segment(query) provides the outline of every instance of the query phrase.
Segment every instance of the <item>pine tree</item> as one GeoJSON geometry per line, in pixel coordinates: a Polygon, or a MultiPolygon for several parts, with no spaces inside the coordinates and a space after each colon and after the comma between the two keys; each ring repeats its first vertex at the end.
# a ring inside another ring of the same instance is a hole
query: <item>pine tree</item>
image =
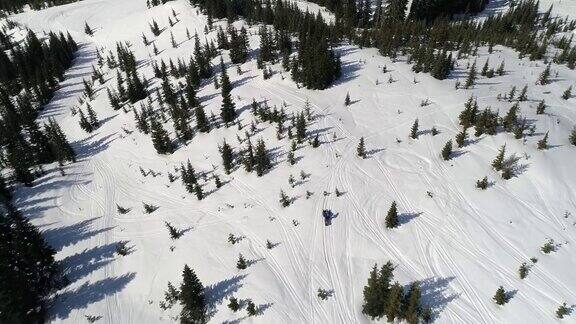
{"type": "Polygon", "coordinates": [[[225,67],[224,67],[223,63],[221,64],[222,68],[221,78],[222,82],[221,93],[222,97],[221,116],[223,122],[227,124],[233,121],[236,117],[235,105],[233,101],[230,93],[232,89],[230,82],[227,75],[225,67]]]}
{"type": "Polygon", "coordinates": [[[399,224],[397,205],[395,201],[394,201],[391,206],[389,210],[385,219],[386,227],[389,228],[394,228],[398,226],[399,224]]]}
{"type": "Polygon", "coordinates": [[[362,313],[368,316],[370,316],[373,320],[383,315],[383,303],[381,293],[383,292],[380,288],[379,282],[377,265],[375,264],[370,273],[367,284],[363,289],[364,303],[362,307],[362,313]]]}
{"type": "Polygon", "coordinates": [[[543,114],[545,113],[546,105],[544,100],[542,100],[537,107],[536,112],[538,114],[543,114]]]}
{"type": "Polygon", "coordinates": [[[87,132],[90,133],[94,130],[94,128],[90,122],[89,122],[84,113],[81,109],[78,109],[80,119],[79,124],[82,129],[87,132]]]}
{"type": "Polygon", "coordinates": [[[362,158],[365,159],[367,155],[366,156],[365,146],[364,137],[361,137],[357,148],[357,155],[362,158]]]}
{"type": "Polygon", "coordinates": [[[229,298],[228,308],[234,312],[236,312],[240,309],[240,305],[237,299],[238,298],[232,297],[229,298]]]}
{"type": "Polygon", "coordinates": [[[280,202],[282,206],[283,207],[287,207],[289,206],[291,202],[290,203],[290,198],[287,196],[283,190],[281,190],[280,195],[280,202]]]}
{"type": "Polygon", "coordinates": [[[477,77],[476,66],[476,62],[474,62],[470,68],[467,79],[465,84],[465,88],[468,89],[473,86],[477,77]]]}
{"type": "Polygon", "coordinates": [[[96,115],[95,111],[93,109],[90,104],[87,103],[88,122],[89,122],[93,129],[95,129],[99,127],[99,122],[96,115]]]}
{"type": "Polygon", "coordinates": [[[483,190],[487,189],[488,185],[488,179],[486,176],[481,180],[477,180],[476,185],[476,187],[483,190]]]}
{"type": "Polygon", "coordinates": [[[498,171],[502,170],[504,159],[506,147],[506,145],[503,145],[499,150],[499,152],[497,156],[493,161],[491,165],[497,171],[498,171]]]}
{"type": "Polygon", "coordinates": [[[169,232],[171,239],[175,240],[181,237],[182,236],[182,232],[178,230],[168,222],[166,221],[165,220],[165,225],[169,231],[169,232]]]}
{"type": "Polygon", "coordinates": [[[461,132],[457,134],[455,140],[459,148],[463,147],[465,145],[467,137],[468,137],[467,131],[467,127],[465,127],[461,132]]]}
{"type": "Polygon", "coordinates": [[[452,142],[453,141],[449,140],[442,149],[441,154],[443,158],[443,159],[447,161],[451,159],[452,152],[453,152],[452,146],[452,142]]]}
{"type": "Polygon", "coordinates": [[[547,143],[548,137],[548,133],[547,131],[545,135],[542,139],[538,141],[537,146],[539,150],[543,150],[548,149],[548,141],[547,143]]]}
{"type": "Polygon", "coordinates": [[[571,98],[572,96],[571,91],[572,93],[572,86],[569,86],[564,92],[562,95],[562,99],[567,100],[571,98]]]}
{"type": "Polygon", "coordinates": [[[571,133],[569,137],[569,140],[571,144],[576,146],[576,128],[574,128],[571,133]]]}
{"type": "Polygon", "coordinates": [[[264,141],[261,139],[259,139],[256,148],[254,156],[254,166],[258,176],[262,176],[265,172],[271,168],[271,163],[264,141]]]}
{"type": "Polygon", "coordinates": [[[208,320],[207,309],[205,298],[204,287],[194,272],[185,264],[182,276],[183,278],[180,289],[179,300],[182,306],[182,310],[180,314],[180,322],[186,324],[207,323],[208,320]]]}
{"type": "Polygon", "coordinates": [[[248,315],[249,316],[253,316],[257,315],[257,310],[256,306],[252,300],[248,300],[247,304],[247,308],[246,308],[248,315]]]}
{"type": "Polygon", "coordinates": [[[236,265],[237,269],[242,270],[246,269],[248,266],[246,259],[244,258],[242,254],[239,254],[239,258],[236,265]]]}
{"type": "Polygon", "coordinates": [[[173,153],[173,146],[171,141],[168,135],[168,133],[163,127],[161,123],[156,120],[157,119],[151,118],[151,132],[153,144],[158,154],[169,154],[173,153]]]}
{"type": "Polygon", "coordinates": [[[396,281],[390,288],[387,299],[385,309],[385,314],[388,322],[393,322],[395,318],[400,318],[402,313],[402,299],[403,289],[401,285],[396,281]]]}
{"type": "Polygon", "coordinates": [[[539,77],[538,82],[541,85],[545,85],[549,83],[549,82],[551,63],[549,63],[539,77]]]}
{"type": "Polygon", "coordinates": [[[348,92],[346,95],[345,102],[345,106],[350,106],[351,102],[350,96],[348,92]]]}
{"type": "Polygon", "coordinates": [[[221,155],[223,162],[224,169],[226,173],[226,174],[230,174],[233,168],[233,151],[230,145],[225,142],[227,141],[224,141],[220,149],[221,155]]]}
{"type": "Polygon", "coordinates": [[[497,305],[503,305],[507,303],[508,302],[508,298],[504,289],[501,285],[497,290],[493,298],[493,299],[497,305]]]}
{"type": "Polygon", "coordinates": [[[520,267],[518,271],[519,271],[519,275],[520,279],[523,279],[527,277],[529,270],[529,268],[526,262],[523,262],[520,267]]]}
{"type": "Polygon", "coordinates": [[[202,200],[204,198],[204,194],[202,188],[199,184],[195,183],[197,184],[194,187],[194,192],[198,200],[202,200]]]}
{"type": "Polygon", "coordinates": [[[90,26],[89,26],[86,21],[85,25],[84,30],[87,35],[92,36],[93,36],[94,33],[90,26]]]}
{"type": "Polygon", "coordinates": [[[416,119],[411,129],[410,137],[413,139],[417,139],[418,137],[418,131],[419,123],[418,119],[416,119]]]}
{"type": "Polygon", "coordinates": [[[522,102],[527,100],[527,92],[528,88],[526,84],[522,89],[518,97],[518,101],[520,101],[522,102]]]}
{"type": "Polygon", "coordinates": [[[418,282],[413,282],[410,286],[409,290],[403,301],[403,318],[410,324],[419,324],[419,320],[421,311],[421,305],[420,307],[421,299],[421,293],[418,282]]]}
{"type": "Polygon", "coordinates": [[[556,311],[556,314],[557,318],[562,319],[565,317],[563,316],[569,315],[571,310],[571,308],[567,307],[567,305],[565,302],[561,305],[560,305],[556,311]]]}

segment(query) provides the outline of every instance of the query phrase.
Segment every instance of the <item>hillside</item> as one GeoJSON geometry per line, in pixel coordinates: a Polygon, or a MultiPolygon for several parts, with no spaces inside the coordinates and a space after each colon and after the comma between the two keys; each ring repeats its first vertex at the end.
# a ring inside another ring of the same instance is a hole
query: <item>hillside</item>
{"type": "MultiPolygon", "coordinates": [[[[39,116],[41,122],[54,117],[77,153],[78,162],[64,165],[62,176],[57,165],[46,166],[47,174],[35,180],[33,187],[14,186],[14,204],[43,232],[71,282],[56,298],[51,319],[55,323],[82,323],[89,316],[99,317],[97,323],[172,323],[181,310],[179,304],[166,311],[160,308],[169,281],[179,287],[183,265],[190,266],[205,286],[208,304],[214,306],[213,323],[366,323],[372,320],[362,313],[363,290],[373,265],[396,264],[395,279],[404,286],[419,281],[424,305],[431,307],[437,323],[548,323],[557,321],[555,311],[561,303],[576,304],[576,171],[576,148],[568,139],[576,124],[576,98],[562,99],[563,92],[576,81],[576,71],[553,62],[550,84],[536,84],[546,65],[542,60],[531,61],[509,48],[497,44],[491,54],[481,45],[476,57],[461,57],[447,79],[437,80],[427,73],[415,73],[402,55],[394,60],[383,56],[374,48],[362,48],[342,42],[335,50],[342,62],[342,76],[326,90],[310,90],[296,84],[278,63],[268,65],[274,74],[266,80],[255,59],[260,47],[259,27],[238,19],[232,25],[249,30],[250,60],[236,68],[227,49],[221,52],[233,87],[232,95],[242,127],[215,127],[208,133],[195,132],[193,139],[184,144],[177,140],[171,121],[163,125],[177,145],[173,154],[159,155],[149,136],[138,131],[132,109],[140,109],[140,103],[124,106],[127,111],[112,109],[105,89],[117,87],[117,70],[102,66],[105,84],[94,83],[95,96],[89,103],[101,124],[92,134],[83,130],[71,108],[86,109],[83,80],[92,77],[92,66],[97,66],[97,50],[116,52],[117,42],[128,42],[137,60],[137,72],[149,81],[149,90],[163,85],[154,75],[153,62],[188,60],[194,51],[194,39],[188,39],[185,31],[216,42],[218,25],[226,29],[227,21],[214,19],[215,28],[204,35],[208,17],[184,0],[149,8],[143,0],[88,0],[10,16],[11,20],[40,34],[48,30],[68,32],[81,46],[58,91],[39,116]],[[441,155],[442,147],[462,131],[458,117],[472,95],[482,110],[488,106],[504,117],[514,102],[502,99],[516,85],[518,92],[527,84],[527,100],[519,102],[519,113],[535,131],[517,140],[509,131],[476,137],[470,128],[468,139],[446,162],[441,155]],[[306,141],[297,145],[295,166],[288,163],[291,141],[285,134],[278,140],[276,125],[256,118],[251,107],[253,100],[297,115],[310,106],[309,138],[319,135],[321,145],[315,149],[306,141]],[[237,152],[246,145],[245,134],[253,121],[256,129],[250,141],[265,140],[273,166],[263,177],[245,171],[241,164],[226,175],[219,148],[225,140],[237,152]],[[494,69],[504,60],[506,74],[489,79],[480,75],[471,89],[455,89],[456,81],[466,82],[468,67],[476,60],[479,71],[487,58],[494,69]],[[179,166],[189,160],[197,172],[205,197],[199,201],[179,180],[170,181],[168,175],[180,176],[179,166]],[[519,159],[515,175],[507,181],[490,166],[502,145],[506,145],[506,157],[515,154],[519,159]],[[227,306],[229,297],[253,300],[261,314],[248,318],[244,310],[234,313],[227,306]],[[384,219],[393,201],[398,205],[400,226],[387,230],[384,219]],[[500,285],[514,296],[505,307],[496,305],[491,298],[500,285]],[[171,239],[165,221],[184,232],[180,239],[171,239]],[[524,261],[531,265],[527,279],[519,279],[517,270],[524,261]],[[132,252],[124,256],[116,254],[118,242],[126,241],[132,252]],[[556,251],[545,255],[540,249],[551,238],[557,245],[556,251]],[[322,211],[329,208],[335,215],[330,226],[324,226],[322,211]],[[356,156],[360,138],[365,139],[367,158],[356,156]],[[235,267],[240,253],[250,262],[244,271],[235,267]],[[539,151],[537,143],[548,132],[549,149],[539,151]],[[154,19],[163,31],[155,38],[148,27],[154,19]],[[279,202],[281,189],[293,200],[287,208],[279,202]],[[486,176],[490,184],[486,190],[476,189],[476,181],[486,176]],[[143,32],[159,51],[158,55],[141,41],[143,32]],[[318,288],[334,291],[327,300],[318,299],[318,288]],[[416,139],[409,137],[415,119],[420,123],[416,139]],[[541,99],[547,103],[545,115],[535,113],[541,99]],[[155,212],[145,213],[143,204],[158,206],[155,212]],[[242,238],[235,244],[229,243],[229,234],[242,238]],[[95,31],[92,36],[85,34],[86,23],[95,31]],[[225,185],[216,188],[215,174],[225,185]],[[131,209],[123,215],[116,206],[131,209]],[[178,47],[170,45],[172,33],[178,47]],[[343,104],[348,93],[352,104],[343,104]],[[170,27],[168,18],[179,21],[170,27]],[[290,174],[297,180],[290,185],[290,174]]],[[[200,84],[196,94],[207,115],[220,115],[222,98],[211,77],[200,84]]],[[[566,0],[558,2],[558,15],[576,17],[576,8],[566,0]]],[[[220,55],[212,59],[215,75],[220,75],[220,55]]],[[[541,2],[540,12],[546,11],[551,0],[541,2]]],[[[332,16],[316,4],[309,7],[332,16]]],[[[172,78],[173,86],[185,78],[172,78]]],[[[574,313],[563,321],[574,321],[574,313]]]]}

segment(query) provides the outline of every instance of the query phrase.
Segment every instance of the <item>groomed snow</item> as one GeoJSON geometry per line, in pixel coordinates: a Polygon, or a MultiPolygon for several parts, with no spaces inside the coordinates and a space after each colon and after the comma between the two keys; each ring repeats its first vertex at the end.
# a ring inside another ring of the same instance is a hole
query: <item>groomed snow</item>
{"type": "MultiPolygon", "coordinates": [[[[576,123],[576,100],[561,100],[561,93],[576,80],[576,72],[554,64],[555,81],[546,87],[534,85],[545,64],[521,59],[512,50],[496,46],[493,55],[480,50],[479,69],[488,56],[494,68],[505,58],[507,75],[490,79],[480,78],[473,90],[454,90],[456,78],[465,79],[467,60],[463,59],[449,80],[439,81],[426,74],[414,74],[403,58],[394,64],[375,50],[344,46],[337,49],[342,56],[344,76],[326,91],[299,90],[286,74],[283,81],[280,72],[264,81],[254,59],[242,66],[242,76],[233,68],[227,69],[234,86],[233,95],[243,126],[251,122],[250,104],[253,98],[280,107],[285,101],[288,112],[300,112],[308,98],[316,117],[308,132],[321,134],[322,145],[316,150],[307,145],[297,151],[298,164],[289,167],[285,157],[291,142],[276,139],[275,127],[262,122],[257,138],[264,138],[276,164],[270,173],[261,178],[240,169],[225,177],[217,147],[224,139],[238,149],[237,127],[196,135],[192,142],[169,156],[157,156],[149,137],[136,131],[133,115],[111,109],[103,86],[91,104],[104,124],[91,135],[81,130],[70,110],[82,94],[82,78],[90,78],[96,47],[113,50],[117,41],[129,41],[138,60],[140,74],[152,78],[151,48],[143,46],[141,32],[153,39],[147,24],[154,18],[165,31],[154,40],[162,53],[155,59],[189,59],[194,43],[185,39],[185,28],[198,32],[202,38],[206,19],[184,0],[175,1],[148,10],[143,0],[85,0],[78,3],[18,15],[11,18],[36,31],[69,31],[83,46],[55,98],[42,113],[42,118],[55,117],[78,152],[80,162],[66,166],[64,177],[54,167],[31,188],[18,188],[16,204],[43,230],[66,267],[72,284],[62,292],[53,309],[54,323],[84,323],[85,315],[102,316],[98,323],[169,323],[180,307],[165,312],[159,308],[168,281],[179,286],[184,263],[196,271],[217,310],[211,322],[300,323],[357,323],[370,322],[361,312],[362,291],[372,265],[390,260],[397,265],[395,275],[401,285],[420,280],[424,302],[436,309],[438,323],[548,323],[556,321],[554,311],[563,302],[576,303],[575,249],[576,231],[576,147],[569,145],[568,135],[576,123]],[[522,115],[537,126],[536,134],[523,142],[506,133],[474,139],[448,163],[439,156],[443,145],[460,131],[458,116],[470,94],[476,96],[481,109],[490,106],[504,114],[513,103],[495,99],[515,85],[519,89],[527,83],[529,101],[520,103],[522,115]],[[209,194],[201,203],[177,181],[171,184],[166,176],[189,158],[198,172],[216,170],[228,184],[216,191],[212,180],[203,189],[209,194]],[[525,167],[519,176],[505,182],[489,165],[502,144],[506,144],[508,154],[516,153],[525,167]],[[245,318],[246,312],[233,313],[225,306],[230,295],[251,299],[263,309],[262,316],[245,318]],[[398,202],[402,226],[388,231],[383,224],[386,213],[393,200],[398,202]],[[517,293],[504,308],[493,304],[492,297],[499,285],[517,293]],[[539,258],[526,279],[518,279],[517,268],[532,257],[539,258]],[[115,254],[115,243],[128,240],[134,251],[123,258],[115,254]],[[170,240],[164,220],[187,232],[177,241],[170,240]],[[287,183],[290,173],[299,178],[300,169],[312,176],[292,189],[287,183]],[[331,227],[324,226],[320,211],[328,208],[338,214],[331,227]],[[544,255],[539,248],[550,238],[561,245],[555,253],[544,255]],[[364,135],[369,157],[363,161],[356,156],[357,142],[364,135]],[[407,138],[414,119],[419,118],[422,133],[417,141],[407,138]],[[551,150],[537,151],[536,142],[549,130],[551,150]],[[283,209],[278,202],[280,188],[297,201],[283,209]],[[236,270],[238,253],[255,262],[245,271],[236,270]],[[474,183],[486,175],[494,184],[487,191],[478,191],[474,183]],[[334,289],[334,296],[323,302],[316,296],[318,288],[334,289]],[[545,115],[535,115],[535,107],[542,98],[549,107],[545,115]],[[167,22],[173,7],[181,21],[171,28],[167,22]],[[143,213],[142,202],[160,206],[152,215],[143,213]],[[162,173],[156,177],[142,177],[138,167],[162,173]],[[245,238],[234,246],[227,241],[229,233],[245,238]],[[85,21],[96,31],[93,38],[83,34],[85,21]],[[348,91],[354,103],[349,108],[342,105],[348,91]],[[133,209],[127,214],[118,214],[116,204],[133,209]],[[170,30],[180,45],[175,49],[170,46],[170,30]],[[272,250],[265,249],[266,239],[280,244],[272,250]],[[441,132],[435,137],[428,133],[433,125],[441,132]],[[336,188],[346,193],[338,199],[333,193],[336,188]],[[381,69],[385,64],[390,72],[383,75],[381,69]],[[306,189],[315,193],[305,200],[306,189]],[[419,106],[427,98],[430,106],[419,106]]],[[[197,94],[208,112],[219,113],[221,97],[210,81],[197,94]]],[[[116,87],[115,72],[106,70],[106,86],[116,87]]],[[[573,15],[575,8],[564,0],[561,7],[573,15]]],[[[258,35],[251,36],[252,49],[259,45],[258,35]]]]}

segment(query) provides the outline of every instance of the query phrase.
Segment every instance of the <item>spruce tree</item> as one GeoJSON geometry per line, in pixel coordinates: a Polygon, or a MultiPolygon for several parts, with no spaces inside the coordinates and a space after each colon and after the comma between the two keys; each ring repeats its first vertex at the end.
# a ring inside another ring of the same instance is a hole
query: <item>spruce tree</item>
{"type": "Polygon", "coordinates": [[[351,102],[351,101],[349,93],[347,93],[345,99],[345,106],[350,106],[351,102]]]}
{"type": "Polygon", "coordinates": [[[180,315],[180,322],[184,324],[196,324],[207,323],[208,320],[207,309],[205,298],[204,287],[194,272],[185,264],[182,276],[182,283],[180,289],[179,300],[182,307],[180,315]]]}
{"type": "Polygon", "coordinates": [[[396,281],[390,288],[386,302],[385,310],[385,314],[388,322],[393,322],[395,318],[400,318],[402,313],[402,301],[403,289],[401,285],[396,281]]]}
{"type": "Polygon", "coordinates": [[[549,82],[551,63],[549,63],[539,77],[538,82],[541,85],[545,85],[549,83],[549,82]]]}
{"type": "Polygon", "coordinates": [[[154,118],[151,118],[151,134],[154,147],[158,154],[169,154],[173,153],[173,146],[171,141],[168,135],[168,133],[163,127],[161,123],[154,118]]]}
{"type": "Polygon", "coordinates": [[[497,305],[503,305],[507,303],[508,302],[508,298],[506,294],[506,292],[502,286],[500,286],[497,290],[493,298],[493,299],[497,305]]]}
{"type": "Polygon", "coordinates": [[[362,306],[362,313],[372,318],[372,320],[381,316],[383,312],[383,304],[381,295],[382,291],[380,288],[379,282],[377,265],[375,264],[372,269],[369,276],[367,284],[363,290],[364,302],[362,306]]]}
{"type": "Polygon", "coordinates": [[[171,239],[175,240],[181,237],[182,236],[182,232],[177,229],[169,223],[170,222],[165,221],[165,225],[169,232],[171,239]]]}
{"type": "Polygon", "coordinates": [[[234,312],[236,312],[240,309],[240,305],[237,298],[236,298],[232,296],[232,297],[229,298],[228,308],[234,312]]]}
{"type": "Polygon", "coordinates": [[[197,183],[196,183],[194,187],[194,192],[198,200],[202,200],[204,198],[204,194],[201,186],[197,183]]]}
{"type": "Polygon", "coordinates": [[[236,265],[237,269],[242,270],[246,269],[248,266],[246,259],[244,258],[242,254],[239,254],[239,257],[236,265]]]}
{"type": "Polygon", "coordinates": [[[453,150],[452,146],[452,142],[450,139],[445,145],[442,150],[441,153],[443,159],[447,161],[451,159],[451,157],[453,150]]]}
{"type": "Polygon", "coordinates": [[[548,137],[548,133],[547,131],[545,135],[542,139],[538,141],[537,146],[539,150],[543,150],[548,149],[548,141],[547,143],[548,137]]]}
{"type": "Polygon", "coordinates": [[[518,269],[520,279],[523,279],[527,277],[529,270],[529,268],[526,262],[523,262],[519,268],[519,271],[518,269]]]}
{"type": "Polygon", "coordinates": [[[394,228],[398,226],[399,224],[397,205],[395,201],[394,201],[391,206],[389,210],[385,219],[386,227],[389,228],[394,228]]]}
{"type": "Polygon", "coordinates": [[[86,21],[84,29],[84,31],[87,35],[92,36],[93,36],[94,33],[90,26],[89,26],[86,21]]]}
{"type": "Polygon", "coordinates": [[[470,68],[467,79],[465,84],[465,88],[468,89],[473,86],[477,77],[476,66],[476,62],[474,62],[470,68]]]}
{"type": "Polygon", "coordinates": [[[556,317],[560,319],[561,319],[565,318],[563,317],[570,314],[571,308],[567,306],[567,305],[565,302],[561,305],[560,305],[556,311],[556,317]]]}
{"type": "Polygon", "coordinates": [[[403,318],[410,324],[419,324],[419,320],[421,311],[421,305],[420,307],[421,299],[421,293],[418,282],[415,282],[411,284],[407,294],[404,299],[403,304],[403,318]]]}
{"type": "Polygon", "coordinates": [[[491,164],[493,168],[497,171],[503,170],[502,169],[505,155],[506,145],[504,145],[499,149],[499,153],[498,154],[491,164]]]}
{"type": "Polygon", "coordinates": [[[419,127],[419,123],[418,119],[416,119],[411,129],[410,137],[413,139],[417,139],[418,137],[418,133],[419,133],[418,129],[419,127]]]}
{"type": "Polygon", "coordinates": [[[457,134],[455,140],[459,148],[463,147],[465,145],[468,134],[467,133],[467,127],[465,127],[461,132],[457,134]]]}
{"type": "Polygon", "coordinates": [[[221,89],[222,101],[221,111],[220,115],[224,123],[227,124],[233,121],[236,117],[235,105],[233,101],[230,93],[232,89],[232,87],[228,78],[225,67],[223,63],[221,63],[222,70],[221,77],[222,85],[221,89]]]}
{"type": "Polygon", "coordinates": [[[562,99],[567,100],[571,98],[572,96],[571,91],[572,93],[572,86],[570,86],[567,88],[568,89],[564,91],[562,95],[562,99]]]}
{"type": "Polygon", "coordinates": [[[546,105],[544,100],[542,100],[538,105],[536,111],[537,114],[543,114],[545,113],[546,105]]]}
{"type": "Polygon", "coordinates": [[[224,169],[226,173],[226,174],[230,174],[233,168],[233,151],[230,145],[225,142],[227,141],[224,141],[220,149],[221,155],[223,162],[224,169]]]}
{"type": "Polygon", "coordinates": [[[364,137],[361,137],[357,148],[357,155],[362,158],[365,159],[367,155],[366,156],[365,146],[364,137]]]}
{"type": "Polygon", "coordinates": [[[574,128],[571,133],[569,137],[569,141],[571,144],[576,146],[576,128],[574,128]]]}
{"type": "Polygon", "coordinates": [[[265,172],[271,168],[271,163],[264,141],[261,139],[259,139],[256,148],[254,156],[255,169],[258,176],[262,176],[265,172]]]}
{"type": "Polygon", "coordinates": [[[284,207],[288,207],[290,204],[290,200],[288,196],[287,196],[283,190],[281,190],[280,195],[280,202],[283,208],[284,207]]]}

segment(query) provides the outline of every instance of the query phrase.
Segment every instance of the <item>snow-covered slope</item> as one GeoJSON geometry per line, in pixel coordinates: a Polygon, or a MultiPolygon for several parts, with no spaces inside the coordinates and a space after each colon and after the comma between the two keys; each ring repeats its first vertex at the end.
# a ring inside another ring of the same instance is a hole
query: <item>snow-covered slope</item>
{"type": "MultiPolygon", "coordinates": [[[[168,281],[178,285],[184,263],[193,268],[207,288],[208,299],[217,309],[212,322],[307,323],[357,323],[370,321],[361,312],[363,288],[372,265],[390,260],[397,265],[396,278],[402,284],[421,280],[424,303],[435,308],[438,323],[543,323],[555,321],[554,310],[563,302],[576,303],[575,249],[576,233],[576,147],[569,145],[568,135],[576,123],[576,100],[561,100],[561,93],[576,80],[576,72],[559,65],[552,68],[559,73],[556,81],[546,86],[534,85],[545,64],[521,59],[511,50],[497,46],[493,54],[480,50],[479,66],[488,56],[493,67],[506,60],[506,76],[480,80],[473,90],[454,90],[456,78],[465,78],[466,60],[461,60],[451,79],[439,81],[425,74],[415,74],[403,60],[394,63],[378,54],[377,50],[343,46],[338,49],[343,61],[343,77],[332,87],[323,91],[301,89],[279,73],[264,81],[254,59],[242,66],[242,76],[230,67],[234,98],[244,126],[253,120],[249,106],[253,98],[279,107],[285,103],[287,112],[300,112],[308,99],[316,116],[309,132],[319,134],[323,144],[316,150],[307,145],[297,150],[298,163],[291,167],[285,160],[291,142],[277,139],[273,125],[260,124],[261,136],[274,155],[275,167],[261,179],[240,169],[225,177],[217,147],[224,139],[238,148],[236,128],[212,130],[168,156],[156,155],[149,136],[136,132],[133,115],[111,109],[103,87],[92,104],[104,125],[90,135],[81,130],[70,110],[82,94],[82,78],[90,78],[96,47],[114,51],[117,41],[129,41],[139,61],[139,72],[152,78],[152,51],[141,43],[141,32],[151,35],[147,24],[154,19],[167,30],[154,40],[161,52],[156,59],[186,59],[193,53],[193,42],[186,39],[185,30],[203,32],[206,19],[184,0],[149,9],[142,0],[85,0],[78,3],[22,14],[11,18],[35,30],[67,30],[84,45],[55,98],[47,107],[41,118],[52,116],[60,123],[79,155],[79,162],[66,166],[64,177],[55,169],[36,181],[35,187],[18,189],[16,203],[43,230],[68,270],[72,284],[63,291],[54,306],[54,322],[83,323],[85,315],[102,316],[101,323],[145,323],[170,322],[179,310],[162,311],[159,306],[168,281]],[[527,83],[529,101],[520,103],[522,115],[537,127],[536,135],[521,141],[506,133],[471,140],[450,162],[443,161],[439,154],[445,142],[459,133],[458,115],[470,95],[475,95],[481,108],[489,106],[504,113],[513,104],[496,99],[513,85],[521,87],[527,83]],[[216,171],[228,183],[217,191],[212,181],[203,190],[210,194],[200,202],[177,181],[171,184],[166,175],[188,159],[198,171],[216,171]],[[508,152],[522,156],[523,172],[507,182],[489,167],[500,146],[506,143],[508,152]],[[244,319],[244,313],[233,313],[225,306],[230,295],[251,299],[263,309],[262,315],[244,319]],[[402,225],[395,230],[386,230],[383,219],[392,201],[398,201],[402,225]],[[504,309],[491,301],[499,285],[517,293],[504,309]],[[518,279],[517,268],[532,257],[538,258],[527,279],[518,279]],[[165,220],[186,231],[183,237],[172,242],[164,225],[165,220]],[[122,258],[114,253],[118,241],[128,241],[134,252],[122,258]],[[321,211],[328,208],[339,214],[330,227],[323,226],[321,211]],[[254,262],[247,270],[239,271],[235,267],[239,252],[254,262]],[[369,152],[366,160],[356,157],[356,146],[363,135],[369,152]],[[546,255],[539,248],[550,238],[560,245],[557,252],[546,255]],[[549,130],[551,150],[537,151],[536,142],[549,130]],[[282,208],[278,201],[281,188],[296,201],[289,208],[282,208]],[[422,133],[416,141],[408,138],[411,125],[418,117],[422,133]],[[494,185],[485,191],[476,190],[475,181],[487,175],[494,185]],[[302,170],[312,176],[291,188],[288,183],[290,173],[297,178],[302,170]],[[334,296],[323,302],[316,296],[318,288],[334,289],[334,296]],[[535,107],[542,98],[549,106],[546,115],[536,115],[535,107]],[[167,21],[173,7],[181,21],[170,29],[167,21]],[[160,206],[156,212],[145,215],[142,202],[160,206]],[[96,30],[94,37],[83,35],[85,21],[96,30]],[[228,234],[245,237],[238,245],[229,244],[228,234]],[[156,177],[143,177],[138,168],[162,173],[156,177]],[[118,214],[116,204],[133,209],[128,214],[118,214]],[[348,91],[354,103],[347,108],[342,104],[348,91]],[[170,30],[180,45],[175,49],[170,46],[170,30]],[[428,133],[434,125],[441,132],[436,137],[428,133]],[[266,239],[279,244],[268,251],[266,239]],[[338,198],[333,193],[336,188],[346,193],[338,198]],[[304,198],[307,190],[315,193],[310,199],[304,198]],[[431,105],[421,107],[421,101],[428,99],[431,105]],[[381,73],[384,65],[391,72],[381,73]]],[[[209,81],[198,93],[207,112],[219,113],[221,97],[209,81]]],[[[115,86],[115,71],[107,72],[107,86],[115,86]]],[[[259,46],[258,36],[251,36],[251,48],[259,46]]],[[[561,1],[565,9],[575,13],[566,0],[561,1]]]]}

